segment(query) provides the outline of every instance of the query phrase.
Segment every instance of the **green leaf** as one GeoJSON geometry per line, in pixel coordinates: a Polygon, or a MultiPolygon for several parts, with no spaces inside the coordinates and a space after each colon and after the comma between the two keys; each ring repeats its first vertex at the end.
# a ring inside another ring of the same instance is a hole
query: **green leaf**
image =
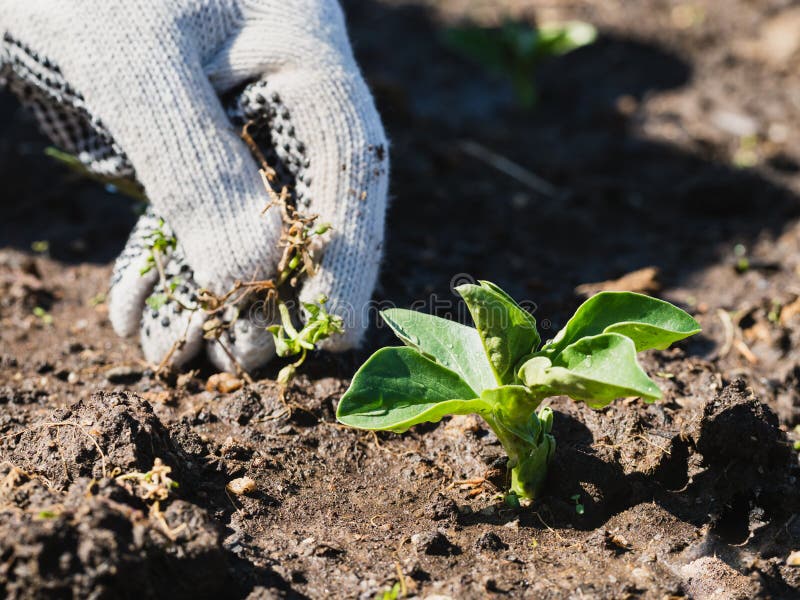
{"type": "Polygon", "coordinates": [[[465,301],[475,322],[479,334],[483,343],[484,350],[494,372],[496,381],[502,385],[515,383],[515,367],[522,357],[534,351],[539,344],[540,340],[534,317],[524,310],[502,290],[490,282],[480,281],[480,285],[466,284],[457,287],[456,290],[465,301]]]}
{"type": "MultiPolygon", "coordinates": [[[[319,299],[317,304],[311,303],[303,303],[306,313],[306,321],[300,331],[295,328],[288,306],[282,301],[277,302],[282,323],[265,327],[273,336],[276,349],[276,354],[281,357],[286,357],[300,354],[304,356],[310,350],[314,350],[317,344],[326,339],[344,331],[342,318],[330,313],[325,309],[324,305],[327,300],[324,296],[319,299]]],[[[296,367],[303,362],[304,358],[294,365],[296,367]]]]}
{"type": "Polygon", "coordinates": [[[457,373],[475,392],[479,393],[488,388],[495,387],[496,383],[492,369],[485,355],[480,337],[476,329],[428,314],[402,309],[389,309],[381,312],[381,316],[399,338],[407,345],[434,359],[438,363],[457,373]]]}
{"type": "Polygon", "coordinates": [[[596,336],[586,337],[567,347],[554,358],[551,366],[546,365],[547,357],[534,357],[522,365],[519,372],[519,378],[537,394],[552,395],[563,394],[585,402],[593,408],[602,408],[618,397],[640,396],[646,400],[654,400],[662,397],[659,388],[640,367],[636,359],[636,347],[631,339],[618,333],[606,333],[596,336]]]}
{"type": "Polygon", "coordinates": [[[548,406],[541,408],[538,414],[538,418],[540,422],[543,433],[551,434],[554,418],[554,413],[552,409],[548,406]]]}
{"type": "Polygon", "coordinates": [[[486,289],[495,293],[504,299],[509,306],[520,312],[520,318],[532,328],[536,333],[538,340],[538,332],[535,318],[518,304],[516,300],[494,283],[484,280],[479,280],[478,282],[482,288],[486,289]]]}
{"type": "Polygon", "coordinates": [[[665,349],[675,342],[695,334],[701,330],[697,321],[684,311],[667,302],[641,294],[630,292],[600,292],[582,304],[567,324],[543,350],[549,356],[557,353],[580,338],[606,333],[618,333],[628,337],[634,341],[637,351],[652,349],[665,349]]]}
{"type": "Polygon", "coordinates": [[[145,301],[148,307],[152,310],[156,311],[163,307],[167,303],[168,299],[167,294],[163,293],[153,293],[145,301]]]}
{"type": "Polygon", "coordinates": [[[493,71],[501,73],[514,72],[523,72],[529,77],[533,77],[535,67],[540,60],[549,56],[557,56],[594,42],[597,36],[597,31],[592,25],[578,21],[569,21],[564,23],[546,24],[537,29],[523,23],[507,22],[502,27],[486,28],[471,26],[450,28],[444,32],[443,41],[451,49],[493,71]]]}
{"type": "Polygon", "coordinates": [[[337,419],[345,425],[365,429],[402,432],[414,425],[424,422],[436,422],[446,415],[455,414],[485,414],[491,410],[458,374],[424,356],[414,349],[406,347],[386,347],[373,354],[356,373],[348,390],[342,397],[337,410],[337,419]]]}
{"type": "Polygon", "coordinates": [[[293,340],[288,340],[285,336],[284,330],[281,325],[271,325],[266,328],[273,336],[277,356],[282,357],[287,357],[299,353],[300,349],[296,350],[293,340]]]}
{"type": "Polygon", "coordinates": [[[547,24],[540,26],[539,33],[542,52],[548,55],[562,55],[594,42],[597,37],[597,30],[591,24],[579,21],[568,21],[564,23],[547,24]]]}

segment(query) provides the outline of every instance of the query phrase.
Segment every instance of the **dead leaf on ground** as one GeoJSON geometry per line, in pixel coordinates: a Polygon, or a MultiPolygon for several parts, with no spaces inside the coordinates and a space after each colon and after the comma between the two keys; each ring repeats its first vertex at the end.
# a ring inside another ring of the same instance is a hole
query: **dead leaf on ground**
{"type": "Polygon", "coordinates": [[[576,293],[586,296],[590,296],[602,291],[625,291],[636,292],[646,294],[653,294],[661,290],[661,285],[658,280],[659,274],[659,270],[657,267],[649,266],[624,275],[617,279],[594,283],[587,283],[579,285],[575,289],[576,293]]]}

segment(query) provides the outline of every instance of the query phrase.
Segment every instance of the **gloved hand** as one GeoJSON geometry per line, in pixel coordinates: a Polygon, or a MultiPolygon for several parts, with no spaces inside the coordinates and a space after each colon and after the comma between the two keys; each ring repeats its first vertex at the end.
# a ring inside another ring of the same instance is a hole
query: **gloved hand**
{"type": "MultiPolygon", "coordinates": [[[[341,11],[335,0],[78,0],[54,3],[50,0],[0,0],[0,76],[34,111],[47,135],[96,174],[134,177],[141,183],[154,209],[174,232],[179,243],[166,264],[167,275],[180,274],[176,294],[190,298],[200,286],[222,294],[236,281],[273,277],[279,257],[280,211],[261,213],[267,199],[255,163],[230,118],[251,122],[272,149],[278,168],[292,183],[298,209],[332,225],[331,239],[325,248],[317,274],[303,285],[298,299],[311,303],[326,294],[330,311],[344,317],[345,334],[327,340],[327,349],[344,350],[358,343],[367,323],[360,316],[373,291],[381,255],[388,176],[387,142],[376,109],[352,56],[341,11]],[[237,98],[227,116],[219,97],[227,94],[237,98]]],[[[158,224],[155,216],[143,216],[114,270],[109,306],[110,319],[117,333],[130,336],[140,327],[145,358],[157,363],[171,350],[170,362],[179,366],[202,348],[202,315],[167,305],[154,312],[144,304],[157,278],[155,270],[139,275],[150,253],[147,234],[158,224]]],[[[267,333],[239,317],[230,347],[244,368],[251,369],[269,360],[274,351],[267,333]]],[[[212,341],[208,353],[220,368],[231,368],[229,357],[212,341]]]]}

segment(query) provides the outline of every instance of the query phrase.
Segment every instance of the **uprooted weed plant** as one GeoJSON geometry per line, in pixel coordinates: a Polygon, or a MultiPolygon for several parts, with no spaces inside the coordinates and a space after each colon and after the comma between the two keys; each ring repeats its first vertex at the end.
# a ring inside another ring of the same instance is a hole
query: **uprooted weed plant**
{"type": "Polygon", "coordinates": [[[474,328],[431,315],[403,309],[383,310],[382,317],[406,346],[381,348],[360,367],[337,409],[338,421],[353,427],[402,433],[418,423],[437,422],[447,415],[478,414],[487,422],[509,456],[509,492],[521,498],[533,498],[540,491],[555,449],[555,439],[552,433],[553,411],[540,403],[549,397],[563,394],[599,410],[618,397],[640,397],[650,403],[660,398],[661,392],[637,362],[636,353],[647,349],[662,349],[701,330],[697,322],[687,313],[665,301],[630,292],[601,292],[585,302],[555,337],[542,345],[535,319],[498,286],[485,281],[457,287],[475,322],[474,328]]]}
{"type": "MultiPolygon", "coordinates": [[[[279,383],[287,384],[318,343],[332,336],[343,332],[343,323],[341,318],[328,312],[325,306],[328,298],[322,297],[315,303],[303,303],[306,324],[298,331],[293,322],[293,317],[285,300],[294,296],[293,292],[304,278],[314,276],[317,268],[317,252],[324,242],[322,237],[332,229],[329,223],[317,223],[318,215],[303,215],[294,207],[289,189],[284,185],[278,194],[274,187],[278,181],[277,173],[269,165],[250,134],[246,123],[241,132],[242,137],[261,166],[260,174],[269,199],[262,213],[274,208],[281,211],[282,227],[279,243],[283,249],[275,277],[263,280],[236,281],[231,289],[220,296],[206,289],[199,290],[197,303],[189,305],[174,294],[181,282],[178,278],[169,279],[165,274],[164,265],[170,253],[176,248],[178,241],[166,228],[163,219],[147,237],[148,254],[141,276],[156,268],[159,275],[159,285],[145,301],[148,307],[156,311],[170,301],[177,303],[183,311],[204,311],[204,337],[219,344],[245,378],[249,378],[222,340],[222,332],[231,328],[239,317],[239,307],[258,301],[277,305],[280,322],[267,328],[273,335],[278,356],[285,357],[300,356],[295,361],[281,369],[278,378],[279,383]],[[223,313],[232,308],[233,318],[222,318],[223,313]]],[[[123,193],[137,199],[147,201],[137,183],[123,178],[110,179],[93,174],[76,157],[54,148],[47,148],[47,154],[85,176],[116,188],[123,193]]],[[[185,335],[176,341],[158,366],[157,373],[162,373],[175,351],[185,343],[185,335]]]]}
{"type": "MultiPolygon", "coordinates": [[[[278,357],[300,356],[295,362],[283,368],[278,379],[281,384],[287,383],[306,359],[309,350],[313,350],[319,342],[343,331],[342,320],[337,316],[329,313],[325,307],[328,298],[321,297],[314,303],[302,303],[305,313],[305,325],[298,331],[295,327],[286,299],[305,277],[312,277],[316,271],[315,243],[331,228],[326,224],[315,225],[316,215],[308,217],[301,215],[287,203],[287,194],[285,186],[280,195],[275,194],[265,210],[277,205],[282,210],[283,228],[280,242],[283,247],[283,254],[278,266],[278,273],[274,278],[263,280],[239,281],[224,295],[216,295],[206,288],[199,291],[197,305],[186,306],[173,294],[180,281],[166,279],[162,265],[165,254],[160,245],[152,244],[148,264],[152,261],[158,267],[160,286],[146,301],[153,308],[161,306],[169,300],[177,301],[183,309],[191,311],[201,310],[205,313],[204,338],[218,342],[235,364],[235,359],[222,340],[222,332],[232,327],[239,315],[238,307],[254,302],[275,303],[281,322],[266,328],[273,334],[278,357]],[[233,318],[222,318],[222,312],[231,307],[235,309],[233,318]]],[[[154,236],[156,244],[164,236],[154,236]]],[[[268,179],[264,175],[264,181],[268,186],[268,179]]]]}

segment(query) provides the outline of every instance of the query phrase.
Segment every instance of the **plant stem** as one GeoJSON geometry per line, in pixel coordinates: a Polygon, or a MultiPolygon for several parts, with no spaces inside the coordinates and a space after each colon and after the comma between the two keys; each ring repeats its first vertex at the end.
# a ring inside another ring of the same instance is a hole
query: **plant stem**
{"type": "Polygon", "coordinates": [[[548,465],[555,449],[555,440],[550,432],[552,424],[552,411],[546,407],[540,410],[539,415],[532,413],[530,422],[525,428],[525,437],[521,436],[518,427],[509,426],[499,413],[484,417],[500,441],[509,458],[508,467],[510,475],[510,491],[522,498],[535,498],[546,478],[548,465]]]}

